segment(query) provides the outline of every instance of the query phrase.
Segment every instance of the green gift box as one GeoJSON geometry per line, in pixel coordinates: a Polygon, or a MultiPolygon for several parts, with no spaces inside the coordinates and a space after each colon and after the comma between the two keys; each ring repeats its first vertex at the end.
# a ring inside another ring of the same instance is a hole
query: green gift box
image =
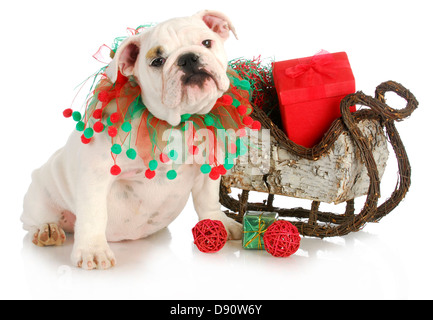
{"type": "Polygon", "coordinates": [[[264,250],[264,245],[263,238],[264,234],[270,225],[277,220],[279,214],[271,212],[261,212],[249,211],[245,213],[243,220],[243,246],[245,249],[260,250],[264,250]]]}

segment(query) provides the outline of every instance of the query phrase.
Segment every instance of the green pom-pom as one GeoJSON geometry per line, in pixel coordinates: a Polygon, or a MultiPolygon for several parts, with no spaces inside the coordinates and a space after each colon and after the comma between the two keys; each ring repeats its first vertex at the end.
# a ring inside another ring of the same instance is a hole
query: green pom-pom
{"type": "Polygon", "coordinates": [[[182,115],[181,116],[181,121],[184,122],[190,119],[191,115],[192,114],[184,114],[182,115]]]}
{"type": "Polygon", "coordinates": [[[168,155],[170,159],[174,161],[177,160],[178,156],[178,154],[175,150],[171,150],[168,155]]]}
{"type": "Polygon", "coordinates": [[[210,173],[212,169],[210,165],[208,164],[203,164],[200,169],[203,174],[206,174],[210,173]]]}
{"type": "Polygon", "coordinates": [[[122,149],[120,145],[118,144],[114,144],[111,149],[111,151],[113,154],[117,154],[117,155],[121,153],[122,149]]]}
{"type": "Polygon", "coordinates": [[[235,164],[224,164],[224,167],[227,171],[232,169],[234,165],[235,164]]]}
{"type": "Polygon", "coordinates": [[[235,99],[233,99],[233,104],[232,105],[237,108],[240,104],[241,104],[239,100],[235,99]]]}
{"type": "Polygon", "coordinates": [[[239,82],[239,87],[244,90],[249,90],[247,91],[251,90],[251,86],[249,81],[247,80],[243,80],[239,82]]]}
{"type": "Polygon", "coordinates": [[[127,157],[132,160],[134,160],[136,158],[137,154],[135,150],[131,148],[127,150],[126,153],[127,157]]]}
{"type": "Polygon", "coordinates": [[[82,132],[80,131],[84,131],[85,127],[85,126],[84,122],[80,121],[79,121],[76,126],[76,130],[82,132]]]}
{"type": "Polygon", "coordinates": [[[167,177],[169,180],[173,180],[176,179],[177,175],[177,172],[175,170],[171,170],[167,172],[167,177]]]}
{"type": "Polygon", "coordinates": [[[206,126],[212,126],[214,124],[214,120],[211,116],[207,115],[206,115],[204,119],[204,124],[205,122],[206,126]]]}
{"type": "Polygon", "coordinates": [[[157,160],[151,160],[148,165],[148,166],[151,171],[155,171],[157,169],[158,165],[158,164],[157,160]]]}
{"type": "Polygon", "coordinates": [[[225,163],[224,166],[225,169],[228,170],[232,169],[234,165],[235,164],[231,161],[227,161],[229,159],[227,159],[225,163]]]}
{"type": "Polygon", "coordinates": [[[189,123],[185,123],[182,127],[181,125],[181,130],[183,131],[187,131],[189,127],[189,123]]]}
{"type": "Polygon", "coordinates": [[[132,128],[131,124],[128,122],[126,122],[122,124],[121,129],[125,132],[130,132],[132,128]]]}
{"type": "Polygon", "coordinates": [[[237,88],[238,87],[243,90],[248,90],[252,87],[251,86],[249,81],[245,79],[241,80],[237,78],[234,79],[234,84],[237,88]]]}
{"type": "Polygon", "coordinates": [[[80,112],[76,111],[72,113],[72,117],[74,121],[78,121],[77,122],[81,120],[82,116],[80,112]]]}
{"type": "Polygon", "coordinates": [[[89,139],[93,137],[94,133],[94,130],[92,128],[88,128],[84,130],[84,134],[85,138],[89,139]]]}

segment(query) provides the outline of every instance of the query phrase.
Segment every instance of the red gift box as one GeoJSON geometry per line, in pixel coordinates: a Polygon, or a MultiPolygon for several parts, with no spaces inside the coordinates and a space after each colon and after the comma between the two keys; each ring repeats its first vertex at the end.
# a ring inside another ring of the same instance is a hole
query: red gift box
{"type": "MultiPolygon", "coordinates": [[[[322,51],[315,56],[273,63],[273,73],[275,85],[278,95],[282,120],[287,135],[294,143],[310,148],[320,142],[334,120],[341,117],[340,106],[341,100],[347,95],[355,92],[355,81],[346,52],[342,52],[330,54],[322,51]]],[[[352,107],[350,111],[355,112],[356,107],[352,107]]]]}

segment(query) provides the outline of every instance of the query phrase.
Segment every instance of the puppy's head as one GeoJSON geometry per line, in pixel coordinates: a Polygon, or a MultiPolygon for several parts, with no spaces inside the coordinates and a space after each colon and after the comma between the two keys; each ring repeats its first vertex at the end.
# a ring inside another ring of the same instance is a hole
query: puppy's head
{"type": "Polygon", "coordinates": [[[108,77],[115,83],[118,71],[127,76],[134,76],[141,88],[143,102],[154,116],[175,126],[180,124],[182,114],[206,114],[211,110],[217,100],[229,87],[229,80],[226,75],[228,60],[223,46],[231,31],[236,35],[233,25],[227,17],[221,13],[213,11],[203,11],[191,17],[172,19],[147,30],[140,34],[126,39],[118,49],[115,56],[106,71],[108,77]]]}

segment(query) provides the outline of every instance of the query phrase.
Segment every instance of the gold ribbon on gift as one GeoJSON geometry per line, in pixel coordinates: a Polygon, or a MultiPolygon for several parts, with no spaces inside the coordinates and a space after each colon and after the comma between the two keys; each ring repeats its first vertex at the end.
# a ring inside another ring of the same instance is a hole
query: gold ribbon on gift
{"type": "Polygon", "coordinates": [[[262,220],[262,215],[264,214],[261,214],[258,219],[259,221],[258,230],[256,231],[243,231],[244,234],[249,233],[258,233],[243,246],[246,247],[252,243],[252,242],[258,238],[259,238],[258,245],[260,250],[262,250],[262,246],[261,239],[260,240],[261,235],[265,233],[267,229],[266,227],[266,223],[262,220]]]}

